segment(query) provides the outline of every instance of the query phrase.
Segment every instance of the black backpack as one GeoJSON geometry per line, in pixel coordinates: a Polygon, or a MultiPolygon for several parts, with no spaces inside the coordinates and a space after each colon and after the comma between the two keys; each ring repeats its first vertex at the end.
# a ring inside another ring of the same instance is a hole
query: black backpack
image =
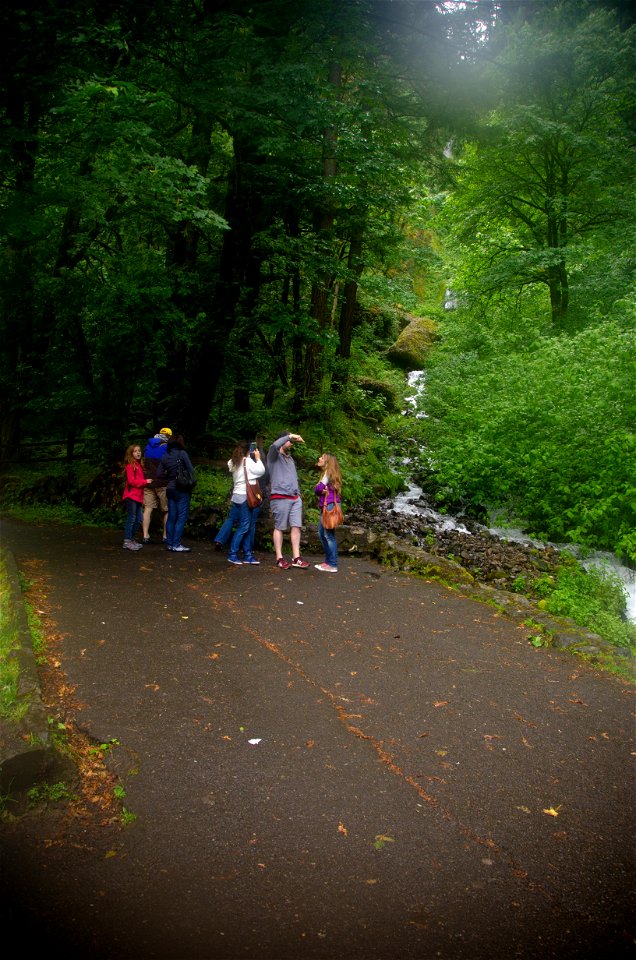
{"type": "Polygon", "coordinates": [[[193,469],[187,466],[180,457],[177,462],[177,473],[175,483],[176,488],[181,491],[191,493],[194,489],[196,482],[193,469]]]}

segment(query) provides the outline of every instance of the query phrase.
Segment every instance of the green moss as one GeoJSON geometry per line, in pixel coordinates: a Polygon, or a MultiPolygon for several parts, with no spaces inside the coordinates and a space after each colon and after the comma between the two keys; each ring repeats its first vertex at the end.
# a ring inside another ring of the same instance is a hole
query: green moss
{"type": "Polygon", "coordinates": [[[0,718],[16,722],[24,712],[27,707],[23,704],[18,703],[17,696],[19,681],[19,665],[17,659],[11,656],[12,651],[19,649],[20,643],[20,638],[14,603],[14,599],[10,584],[8,568],[4,554],[0,550],[0,718]]]}
{"type": "Polygon", "coordinates": [[[408,324],[398,337],[394,344],[390,346],[386,352],[387,357],[399,367],[412,370],[419,370],[425,367],[427,360],[437,336],[437,324],[430,317],[414,317],[408,324]]]}

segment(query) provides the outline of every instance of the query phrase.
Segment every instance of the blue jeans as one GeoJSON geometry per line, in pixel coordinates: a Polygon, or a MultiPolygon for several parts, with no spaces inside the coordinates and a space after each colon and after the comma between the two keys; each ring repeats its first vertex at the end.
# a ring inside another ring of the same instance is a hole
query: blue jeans
{"type": "Polygon", "coordinates": [[[252,510],[248,507],[247,502],[240,504],[232,504],[233,508],[237,508],[238,516],[237,528],[232,539],[229,550],[228,558],[232,560],[237,560],[239,551],[242,547],[245,560],[253,559],[250,536],[250,530],[252,523],[252,510]]]}
{"type": "Polygon", "coordinates": [[[251,516],[251,521],[249,533],[249,540],[251,553],[253,553],[255,542],[257,520],[263,507],[259,506],[250,510],[251,516]]]}
{"type": "MultiPolygon", "coordinates": [[[[228,516],[219,529],[214,539],[216,543],[226,545],[229,541],[231,537],[233,528],[238,525],[241,517],[241,505],[232,502],[228,516]]],[[[250,510],[251,516],[250,526],[247,540],[249,544],[250,552],[253,553],[255,541],[257,519],[261,511],[261,507],[257,507],[250,510]]]]}
{"type": "Polygon", "coordinates": [[[233,528],[238,524],[240,516],[240,505],[231,502],[229,514],[221,526],[215,537],[215,542],[225,546],[229,541],[231,537],[233,528]]]}
{"type": "Polygon", "coordinates": [[[124,540],[132,540],[136,531],[141,527],[143,518],[143,504],[129,498],[126,498],[127,512],[125,523],[124,536],[124,540]]]}
{"type": "Polygon", "coordinates": [[[168,506],[168,517],[166,531],[167,547],[176,547],[181,545],[181,540],[190,508],[191,494],[187,492],[175,489],[173,490],[169,489],[167,492],[168,506]]]}
{"type": "Polygon", "coordinates": [[[318,532],[325,554],[325,562],[330,566],[338,568],[338,555],[337,542],[335,530],[331,529],[324,529],[321,518],[318,525],[318,532]]]}

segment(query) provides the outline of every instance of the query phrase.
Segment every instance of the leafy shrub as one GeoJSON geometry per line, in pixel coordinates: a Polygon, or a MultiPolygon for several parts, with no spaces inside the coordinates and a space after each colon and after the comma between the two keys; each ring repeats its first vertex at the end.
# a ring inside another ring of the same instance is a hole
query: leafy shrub
{"type": "Polygon", "coordinates": [[[624,587],[619,577],[609,569],[592,568],[587,572],[579,566],[566,564],[558,569],[556,580],[547,594],[545,608],[556,615],[569,617],[577,623],[590,629],[609,642],[622,647],[636,647],[636,625],[622,620],[625,606],[625,594],[624,587]]]}
{"type": "Polygon", "coordinates": [[[523,519],[539,536],[558,541],[568,540],[599,549],[620,550],[626,556],[636,558],[633,531],[636,527],[636,488],[631,468],[636,452],[636,436],[633,429],[636,411],[633,388],[633,332],[610,320],[571,336],[547,337],[529,336],[525,351],[516,339],[512,345],[503,331],[481,329],[481,342],[477,350],[474,329],[464,331],[455,319],[444,348],[435,355],[428,378],[427,401],[431,415],[424,426],[436,468],[436,482],[450,503],[465,498],[473,505],[502,506],[523,519]],[[472,352],[462,352],[471,342],[472,352]]]}

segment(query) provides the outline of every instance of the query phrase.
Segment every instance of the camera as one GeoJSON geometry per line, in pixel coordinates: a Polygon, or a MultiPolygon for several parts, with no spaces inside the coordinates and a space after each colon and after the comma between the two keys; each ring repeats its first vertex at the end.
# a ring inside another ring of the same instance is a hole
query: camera
{"type": "Polygon", "coordinates": [[[250,453],[253,453],[257,448],[257,443],[255,442],[251,442],[249,448],[250,453]]]}

